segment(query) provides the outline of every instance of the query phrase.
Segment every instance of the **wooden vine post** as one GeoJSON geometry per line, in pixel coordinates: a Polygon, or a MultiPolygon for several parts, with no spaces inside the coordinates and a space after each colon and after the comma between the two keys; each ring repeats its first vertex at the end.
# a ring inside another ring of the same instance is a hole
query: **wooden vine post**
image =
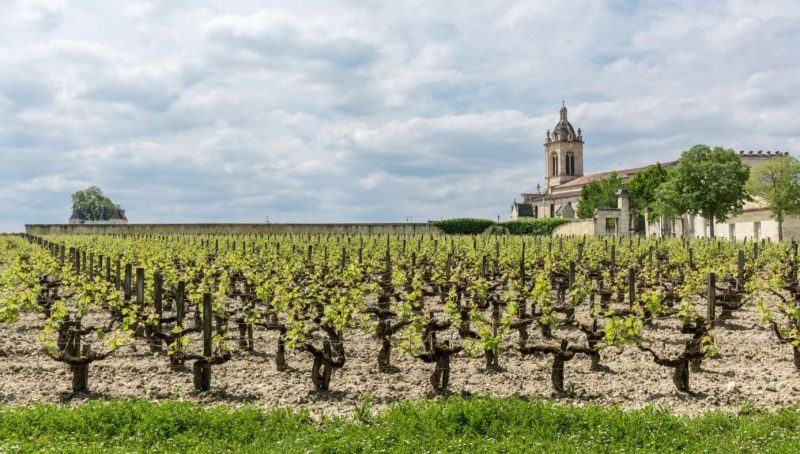
{"type": "Polygon", "coordinates": [[[635,276],[635,270],[632,266],[628,271],[628,296],[629,304],[632,309],[635,304],[636,299],[635,276]]]}
{"type": "Polygon", "coordinates": [[[163,280],[161,272],[156,271],[153,276],[154,282],[154,300],[155,322],[154,324],[148,326],[148,340],[150,344],[150,350],[154,353],[160,353],[162,350],[162,343],[161,339],[152,333],[161,332],[161,320],[163,312],[163,280]]]}
{"type": "Polygon", "coordinates": [[[745,277],[744,270],[745,258],[744,251],[739,248],[737,258],[737,281],[738,279],[737,286],[738,290],[741,291],[744,289],[744,283],[745,277]]]}
{"type": "Polygon", "coordinates": [[[125,265],[124,271],[125,269],[124,283],[123,287],[124,297],[125,301],[130,301],[132,293],[131,287],[132,283],[132,265],[129,263],[125,265]]]}
{"type": "MultiPolygon", "coordinates": [[[[185,291],[186,283],[183,281],[179,281],[176,292],[176,326],[183,330],[183,324],[185,316],[185,291]]],[[[176,349],[174,350],[182,349],[181,343],[182,331],[175,334],[176,349]]],[[[175,354],[174,352],[170,359],[174,364],[178,360],[182,365],[182,355],[175,354]]]]}
{"type": "Polygon", "coordinates": [[[715,319],[716,291],[715,284],[716,286],[715,280],[716,282],[715,274],[712,272],[707,275],[707,320],[712,323],[715,319]]]}
{"type": "Polygon", "coordinates": [[[203,311],[202,317],[203,325],[203,359],[199,359],[193,364],[194,382],[194,386],[197,391],[207,391],[210,389],[211,375],[211,365],[209,360],[212,355],[212,313],[211,295],[208,293],[204,293],[202,303],[203,311]]]}

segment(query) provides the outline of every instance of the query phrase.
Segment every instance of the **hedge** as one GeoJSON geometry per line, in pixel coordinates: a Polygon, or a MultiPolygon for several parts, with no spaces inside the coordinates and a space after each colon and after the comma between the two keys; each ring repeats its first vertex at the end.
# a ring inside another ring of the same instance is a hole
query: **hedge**
{"type": "Polygon", "coordinates": [[[521,235],[551,235],[554,229],[558,226],[569,222],[569,219],[559,218],[534,218],[513,220],[498,224],[488,219],[464,218],[453,218],[434,222],[434,225],[447,234],[481,234],[489,227],[495,225],[506,228],[510,234],[521,235]]]}
{"type": "Polygon", "coordinates": [[[487,219],[465,218],[455,218],[453,219],[447,219],[434,222],[434,225],[447,234],[480,234],[490,226],[494,225],[493,221],[487,219]]]}
{"type": "Polygon", "coordinates": [[[569,219],[559,218],[538,218],[534,219],[521,219],[509,221],[501,224],[507,228],[510,234],[525,235],[551,235],[556,227],[569,222],[569,219]]]}

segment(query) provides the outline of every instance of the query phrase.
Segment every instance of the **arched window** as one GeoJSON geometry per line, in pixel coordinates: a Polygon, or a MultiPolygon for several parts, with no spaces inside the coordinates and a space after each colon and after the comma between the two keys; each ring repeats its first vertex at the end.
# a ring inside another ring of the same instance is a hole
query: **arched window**
{"type": "Polygon", "coordinates": [[[566,154],[565,164],[566,168],[566,175],[571,175],[569,176],[575,175],[575,160],[574,155],[571,151],[566,154]]]}
{"type": "Polygon", "coordinates": [[[551,155],[551,168],[552,176],[557,176],[558,174],[558,157],[555,153],[551,155]]]}

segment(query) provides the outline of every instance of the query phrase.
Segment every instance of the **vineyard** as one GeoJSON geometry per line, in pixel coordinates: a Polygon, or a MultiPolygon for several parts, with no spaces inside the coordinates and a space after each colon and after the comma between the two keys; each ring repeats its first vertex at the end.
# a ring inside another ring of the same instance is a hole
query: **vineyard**
{"type": "Polygon", "coordinates": [[[534,236],[41,236],[0,236],[0,400],[10,404],[124,397],[301,406],[333,412],[347,411],[367,398],[379,406],[402,400],[455,394],[504,396],[553,397],[570,402],[616,403],[628,408],[664,404],[686,413],[716,408],[734,409],[746,403],[775,408],[792,404],[800,397],[800,297],[796,244],[702,240],[622,238],[557,238],[534,236]]]}

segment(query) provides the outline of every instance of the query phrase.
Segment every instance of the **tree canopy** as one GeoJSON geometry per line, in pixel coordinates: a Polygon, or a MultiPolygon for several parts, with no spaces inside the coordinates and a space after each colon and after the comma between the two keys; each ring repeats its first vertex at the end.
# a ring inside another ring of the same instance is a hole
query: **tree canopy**
{"type": "Polygon", "coordinates": [[[576,214],[581,218],[589,218],[593,217],[596,209],[613,208],[617,208],[617,192],[624,187],[624,181],[614,172],[604,179],[590,182],[582,187],[580,199],[579,199],[576,214]]]}
{"type": "Polygon", "coordinates": [[[120,206],[112,201],[109,197],[105,196],[100,188],[96,186],[91,186],[89,188],[75,192],[72,196],[72,207],[73,211],[78,210],[89,220],[99,220],[104,207],[109,216],[115,210],[120,209],[120,206]]]}
{"type": "Polygon", "coordinates": [[[654,209],[653,216],[657,217],[660,213],[655,205],[657,189],[667,180],[667,172],[658,162],[656,164],[648,167],[644,170],[637,173],[628,181],[626,185],[630,193],[631,201],[631,208],[642,214],[648,207],[654,209]]]}
{"type": "Polygon", "coordinates": [[[752,169],[747,185],[748,192],[753,195],[762,198],[771,211],[773,217],[778,223],[778,230],[779,240],[783,240],[783,220],[786,215],[800,215],[800,162],[792,156],[783,156],[770,159],[766,162],[752,169]]]}
{"type": "Polygon", "coordinates": [[[714,238],[714,224],[718,221],[724,221],[731,215],[740,213],[749,196],[745,187],[751,170],[742,163],[740,157],[733,150],[699,144],[684,152],[676,165],[669,170],[667,181],[658,188],[656,197],[659,207],[663,210],[662,215],[699,214],[710,222],[710,236],[714,238]]]}

